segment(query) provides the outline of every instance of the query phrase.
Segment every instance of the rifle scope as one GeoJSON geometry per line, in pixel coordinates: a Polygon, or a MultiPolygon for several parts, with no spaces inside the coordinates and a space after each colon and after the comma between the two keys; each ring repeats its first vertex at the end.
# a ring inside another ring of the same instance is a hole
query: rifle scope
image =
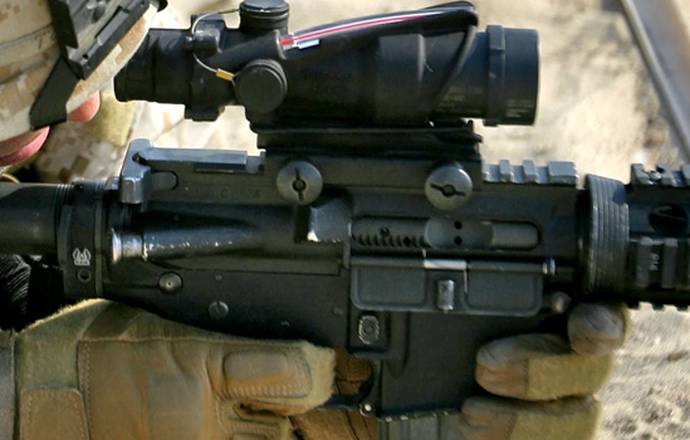
{"type": "Polygon", "coordinates": [[[325,25],[295,33],[287,32],[289,9],[284,0],[246,0],[239,7],[241,22],[237,29],[227,28],[221,14],[193,17],[190,30],[152,29],[137,53],[115,80],[116,93],[119,100],[142,100],[186,105],[186,118],[197,120],[216,120],[225,105],[243,105],[247,111],[247,118],[257,127],[299,126],[382,127],[456,126],[461,118],[483,119],[487,125],[528,125],[534,122],[537,105],[539,68],[538,36],[536,31],[489,26],[485,32],[477,32],[478,19],[474,7],[468,2],[457,2],[416,11],[366,17],[325,25]]]}

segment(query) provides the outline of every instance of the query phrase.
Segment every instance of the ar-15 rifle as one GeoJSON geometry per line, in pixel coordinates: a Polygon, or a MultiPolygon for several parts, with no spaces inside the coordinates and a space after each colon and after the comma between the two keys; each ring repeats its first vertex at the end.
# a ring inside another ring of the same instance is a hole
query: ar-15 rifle
{"type": "Polygon", "coordinates": [[[190,30],[152,30],[134,59],[115,81],[118,97],[185,104],[190,119],[215,119],[224,105],[243,104],[263,152],[260,157],[229,151],[156,149],[146,140],[132,142],[120,176],[103,183],[84,182],[61,186],[0,184],[0,252],[49,256],[62,274],[65,295],[70,299],[103,297],[145,307],[170,318],[205,328],[259,338],[305,339],[326,346],[346,348],[351,354],[372,361],[374,376],[350,402],[367,414],[386,418],[455,409],[477,389],[472,376],[476,349],[489,339],[542,328],[579,300],[690,306],[690,243],[688,229],[690,165],[675,173],[662,168],[648,172],[634,165],[631,184],[589,175],[581,189],[574,165],[562,162],[485,165],[478,151],[480,138],[463,118],[481,118],[491,124],[531,124],[535,116],[538,84],[538,42],[536,32],[489,26],[485,33],[476,31],[477,15],[469,3],[455,3],[418,11],[369,17],[287,34],[288,8],[282,1],[246,0],[241,6],[240,29],[228,29],[219,15],[197,17],[190,30]]]}

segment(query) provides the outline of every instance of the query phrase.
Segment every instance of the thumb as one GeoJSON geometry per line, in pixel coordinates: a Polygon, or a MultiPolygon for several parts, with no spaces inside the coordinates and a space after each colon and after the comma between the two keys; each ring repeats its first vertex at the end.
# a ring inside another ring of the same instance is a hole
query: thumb
{"type": "Polygon", "coordinates": [[[587,356],[598,356],[608,354],[620,348],[624,343],[631,327],[629,310],[622,304],[580,304],[574,308],[569,317],[568,326],[568,335],[571,347],[576,353],[587,356]]]}

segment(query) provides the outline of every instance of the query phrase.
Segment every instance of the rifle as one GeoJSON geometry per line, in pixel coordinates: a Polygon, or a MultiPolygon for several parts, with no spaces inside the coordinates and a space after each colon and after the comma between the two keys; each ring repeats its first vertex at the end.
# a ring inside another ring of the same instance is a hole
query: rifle
{"type": "Polygon", "coordinates": [[[105,182],[79,182],[68,185],[0,184],[0,253],[41,255],[60,272],[65,299],[106,298],[143,307],[175,320],[208,329],[257,338],[304,339],[320,345],[341,348],[372,363],[373,375],[356,396],[336,396],[328,406],[354,408],[388,422],[457,411],[463,400],[478,391],[473,376],[475,353],[484,342],[504,336],[558,326],[564,313],[577,301],[623,301],[633,306],[642,301],[685,308],[690,305],[690,243],[688,225],[690,168],[646,170],[634,164],[630,185],[590,174],[581,188],[574,164],[563,162],[485,165],[479,151],[480,138],[467,118],[484,119],[487,124],[531,124],[535,118],[538,83],[538,40],[536,32],[492,26],[479,33],[475,9],[466,2],[345,21],[292,34],[287,33],[288,7],[283,1],[247,0],[240,5],[241,25],[229,30],[220,15],[195,16],[190,30],[154,29],[115,83],[120,100],[139,99],[184,104],[189,119],[214,120],[225,105],[242,105],[259,141],[260,157],[237,151],[158,149],[145,139],[131,143],[120,175],[105,182]]]}

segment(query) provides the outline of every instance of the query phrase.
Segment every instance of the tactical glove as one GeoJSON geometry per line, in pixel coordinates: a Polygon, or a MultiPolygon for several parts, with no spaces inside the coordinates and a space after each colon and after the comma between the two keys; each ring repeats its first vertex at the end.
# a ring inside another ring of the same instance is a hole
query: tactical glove
{"type": "MultiPolygon", "coordinates": [[[[359,411],[312,411],[306,414],[292,417],[292,420],[302,439],[307,440],[377,440],[377,419],[369,417],[364,417],[359,411]]],[[[337,350],[335,374],[335,393],[345,395],[356,395],[360,387],[371,376],[372,370],[367,361],[355,358],[343,350],[337,350]]]]}
{"type": "Polygon", "coordinates": [[[76,306],[35,324],[19,334],[15,340],[17,406],[20,438],[28,440],[57,439],[199,439],[266,440],[292,438],[292,428],[287,416],[303,413],[325,402],[332,394],[334,354],[331,350],[318,348],[304,342],[264,342],[230,337],[199,330],[161,319],[143,311],[104,301],[91,301],[76,306]]]}
{"type": "MultiPolygon", "coordinates": [[[[601,410],[598,402],[593,396],[607,381],[614,361],[612,353],[623,344],[629,328],[629,315],[625,307],[583,304],[576,307],[568,318],[568,341],[556,334],[532,334],[515,336],[492,342],[481,348],[477,357],[476,379],[481,386],[494,395],[470,398],[464,403],[458,427],[450,419],[439,428],[434,424],[428,425],[432,430],[425,439],[470,440],[586,440],[593,437],[598,425],[601,410]]],[[[375,440],[377,436],[376,422],[357,413],[318,411],[292,418],[305,440],[375,440]]],[[[367,379],[370,371],[366,363],[354,359],[340,352],[336,372],[336,382],[339,393],[354,394],[359,385],[367,379]]]]}
{"type": "Polygon", "coordinates": [[[608,380],[614,361],[613,352],[622,345],[628,332],[630,318],[627,309],[622,306],[581,304],[573,310],[568,321],[568,340],[554,334],[536,334],[516,336],[494,341],[481,349],[477,357],[476,379],[482,387],[497,397],[474,397],[465,402],[462,409],[461,430],[467,440],[530,440],[534,439],[585,440],[593,438],[598,426],[601,410],[599,402],[593,396],[608,380]]]}

